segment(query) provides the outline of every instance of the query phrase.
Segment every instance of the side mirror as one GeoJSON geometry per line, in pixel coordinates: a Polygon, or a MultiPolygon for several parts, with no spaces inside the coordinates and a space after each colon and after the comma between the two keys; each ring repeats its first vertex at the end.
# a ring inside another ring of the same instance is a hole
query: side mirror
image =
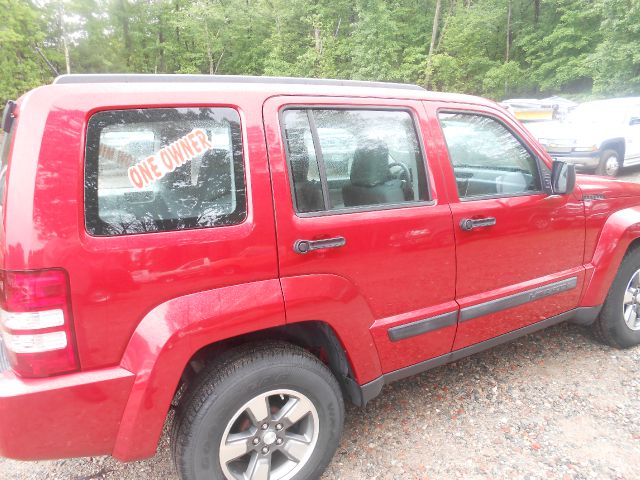
{"type": "Polygon", "coordinates": [[[576,180],[576,176],[575,165],[566,163],[562,161],[554,160],[552,166],[551,180],[553,193],[562,195],[571,193],[574,189],[576,180]]]}
{"type": "Polygon", "coordinates": [[[640,117],[632,117],[629,122],[629,125],[640,125],[640,117]]]}

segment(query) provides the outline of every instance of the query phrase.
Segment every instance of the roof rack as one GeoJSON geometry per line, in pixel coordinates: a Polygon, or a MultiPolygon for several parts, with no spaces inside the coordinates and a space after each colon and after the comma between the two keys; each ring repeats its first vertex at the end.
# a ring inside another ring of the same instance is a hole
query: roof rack
{"type": "Polygon", "coordinates": [[[425,90],[421,87],[413,84],[351,80],[284,77],[241,76],[229,75],[199,75],[177,74],[70,74],[58,76],[52,83],[57,84],[113,83],[162,83],[173,82],[196,83],[235,83],[258,84],[322,85],[329,86],[362,87],[386,88],[416,90],[425,90]]]}

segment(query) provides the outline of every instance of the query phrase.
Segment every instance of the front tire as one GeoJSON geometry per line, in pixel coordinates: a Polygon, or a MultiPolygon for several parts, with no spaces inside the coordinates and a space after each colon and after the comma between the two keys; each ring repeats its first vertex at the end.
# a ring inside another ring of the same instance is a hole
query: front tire
{"type": "Polygon", "coordinates": [[[621,165],[620,156],[618,152],[614,150],[609,149],[604,151],[601,156],[599,164],[596,170],[596,174],[601,175],[612,177],[615,177],[619,175],[621,169],[621,165]]]}
{"type": "Polygon", "coordinates": [[[640,344],[640,249],[637,248],[627,253],[622,262],[605,301],[599,318],[593,325],[596,336],[605,343],[616,348],[628,348],[640,344]]]}
{"type": "Polygon", "coordinates": [[[342,432],[344,417],[344,404],[339,384],[325,365],[305,350],[285,343],[269,343],[239,348],[206,369],[181,401],[177,411],[171,439],[175,465],[182,480],[237,480],[241,479],[272,480],[303,480],[319,478],[335,453],[342,432]]]}

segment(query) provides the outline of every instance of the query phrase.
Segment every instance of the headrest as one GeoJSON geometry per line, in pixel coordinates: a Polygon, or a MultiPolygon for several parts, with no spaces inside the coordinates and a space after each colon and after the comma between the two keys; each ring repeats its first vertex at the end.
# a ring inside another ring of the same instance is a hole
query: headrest
{"type": "Polygon", "coordinates": [[[385,142],[378,140],[371,140],[356,149],[350,175],[351,184],[366,187],[371,187],[385,183],[389,178],[389,151],[385,142]]]}
{"type": "Polygon", "coordinates": [[[294,182],[303,182],[308,180],[309,162],[309,156],[306,154],[291,154],[290,159],[291,169],[294,182]]]}
{"type": "Polygon", "coordinates": [[[291,170],[294,182],[303,182],[308,180],[309,163],[310,161],[309,156],[302,133],[301,133],[295,132],[288,132],[288,142],[291,170]]]}

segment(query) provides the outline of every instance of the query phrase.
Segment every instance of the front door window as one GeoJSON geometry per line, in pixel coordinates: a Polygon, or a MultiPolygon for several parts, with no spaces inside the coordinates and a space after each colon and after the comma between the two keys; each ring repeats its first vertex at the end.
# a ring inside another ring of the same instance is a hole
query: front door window
{"type": "Polygon", "coordinates": [[[459,199],[464,200],[479,197],[525,195],[541,191],[541,184],[536,159],[502,123],[488,116],[466,113],[440,113],[439,118],[447,145],[457,184],[459,199]]]}

